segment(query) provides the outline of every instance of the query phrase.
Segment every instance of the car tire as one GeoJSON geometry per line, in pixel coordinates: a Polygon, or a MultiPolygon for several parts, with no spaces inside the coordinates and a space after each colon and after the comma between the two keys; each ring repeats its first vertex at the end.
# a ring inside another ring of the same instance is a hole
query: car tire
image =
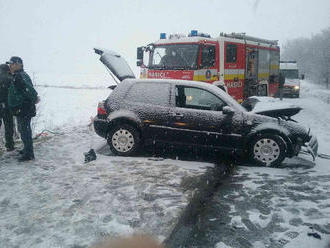
{"type": "Polygon", "coordinates": [[[252,163],[260,166],[275,167],[279,166],[286,156],[287,144],[281,136],[272,134],[262,134],[260,135],[256,135],[249,144],[249,157],[252,163]]]}
{"type": "Polygon", "coordinates": [[[107,141],[111,151],[115,154],[117,155],[124,156],[129,156],[133,155],[137,153],[140,146],[140,132],[134,127],[130,125],[126,124],[121,124],[123,125],[118,125],[111,129],[108,135],[107,141]]]}

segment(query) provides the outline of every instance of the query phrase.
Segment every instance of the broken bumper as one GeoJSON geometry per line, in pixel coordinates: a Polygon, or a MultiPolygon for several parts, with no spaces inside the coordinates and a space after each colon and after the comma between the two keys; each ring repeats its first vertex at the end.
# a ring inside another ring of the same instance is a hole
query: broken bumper
{"type": "Polygon", "coordinates": [[[304,147],[306,148],[305,151],[306,152],[312,155],[314,161],[317,156],[318,146],[318,142],[316,136],[312,135],[310,141],[307,143],[306,143],[304,147]]]}

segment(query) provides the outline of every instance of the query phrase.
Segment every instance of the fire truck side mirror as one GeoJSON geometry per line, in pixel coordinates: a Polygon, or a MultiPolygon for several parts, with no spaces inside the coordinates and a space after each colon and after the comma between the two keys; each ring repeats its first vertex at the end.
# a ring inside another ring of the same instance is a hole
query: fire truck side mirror
{"type": "Polygon", "coordinates": [[[143,65],[143,56],[144,54],[143,47],[138,47],[137,50],[137,66],[139,66],[143,65]]]}
{"type": "Polygon", "coordinates": [[[137,50],[137,60],[143,60],[143,47],[138,47],[137,50]]]}

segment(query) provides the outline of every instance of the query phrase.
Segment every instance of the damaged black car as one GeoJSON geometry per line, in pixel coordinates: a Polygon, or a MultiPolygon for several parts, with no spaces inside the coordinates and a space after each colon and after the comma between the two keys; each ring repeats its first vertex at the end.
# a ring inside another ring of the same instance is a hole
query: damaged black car
{"type": "Polygon", "coordinates": [[[290,119],[296,110],[276,111],[260,113],[249,112],[247,108],[254,108],[245,104],[246,108],[236,102],[232,97],[214,85],[194,81],[172,80],[142,80],[136,79],[133,73],[123,58],[117,53],[95,48],[95,52],[101,56],[100,60],[106,65],[112,74],[119,82],[106,100],[99,103],[97,116],[93,119],[96,133],[107,140],[112,152],[117,155],[129,156],[135,154],[144,146],[159,143],[170,144],[174,146],[199,147],[210,149],[216,152],[219,151],[246,155],[253,164],[268,166],[278,166],[287,157],[297,156],[303,145],[315,157],[317,153],[318,145],[316,137],[311,135],[310,131],[290,119]]]}

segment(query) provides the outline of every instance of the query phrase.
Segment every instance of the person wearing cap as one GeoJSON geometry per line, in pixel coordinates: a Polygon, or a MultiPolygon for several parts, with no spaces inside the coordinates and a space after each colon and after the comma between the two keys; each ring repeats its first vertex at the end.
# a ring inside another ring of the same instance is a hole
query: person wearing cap
{"type": "Polygon", "coordinates": [[[2,120],[3,120],[5,131],[5,146],[7,151],[13,151],[14,149],[14,143],[13,136],[14,130],[13,119],[13,115],[12,115],[8,105],[8,90],[12,80],[12,77],[10,73],[10,69],[8,65],[4,64],[1,64],[0,67],[0,128],[1,126],[2,120]]]}
{"type": "Polygon", "coordinates": [[[36,91],[33,86],[32,82],[30,78],[23,68],[23,60],[19,57],[11,57],[10,61],[6,62],[9,64],[10,70],[13,75],[13,79],[12,83],[9,88],[8,93],[8,105],[12,112],[17,118],[18,127],[24,147],[21,153],[22,155],[19,159],[20,162],[32,160],[34,159],[33,141],[32,137],[31,122],[32,117],[36,116],[36,108],[35,104],[39,101],[38,95],[36,91]]]}

